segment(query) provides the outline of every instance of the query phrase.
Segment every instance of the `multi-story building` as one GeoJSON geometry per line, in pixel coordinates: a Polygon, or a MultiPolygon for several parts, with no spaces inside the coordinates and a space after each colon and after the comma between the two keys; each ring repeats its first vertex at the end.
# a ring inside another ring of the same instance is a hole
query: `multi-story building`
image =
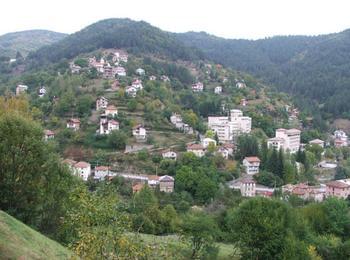
{"type": "Polygon", "coordinates": [[[234,109],[230,111],[230,116],[212,116],[208,117],[208,128],[212,130],[217,133],[220,142],[224,142],[231,141],[233,137],[239,135],[243,133],[250,133],[251,129],[252,121],[250,117],[244,116],[241,110],[234,109]]]}
{"type": "Polygon", "coordinates": [[[206,151],[204,147],[202,146],[204,145],[198,144],[191,144],[187,145],[187,152],[191,152],[195,154],[198,157],[203,157],[205,155],[205,151],[206,151]]]}
{"type": "Polygon", "coordinates": [[[285,151],[289,151],[290,153],[294,153],[298,151],[300,146],[300,135],[301,131],[297,129],[285,129],[281,128],[276,130],[275,137],[273,138],[268,139],[268,147],[271,147],[277,149],[277,150],[282,149],[285,151]]]}
{"type": "Polygon", "coordinates": [[[243,164],[246,170],[246,173],[249,175],[253,175],[259,173],[260,159],[258,157],[254,156],[252,157],[245,157],[243,161],[243,164]]]}

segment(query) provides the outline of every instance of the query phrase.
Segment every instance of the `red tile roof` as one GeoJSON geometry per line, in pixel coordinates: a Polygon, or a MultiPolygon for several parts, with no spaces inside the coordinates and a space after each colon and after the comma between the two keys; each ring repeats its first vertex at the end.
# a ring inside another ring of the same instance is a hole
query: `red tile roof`
{"type": "Polygon", "coordinates": [[[96,166],[95,169],[95,171],[108,171],[109,169],[109,167],[107,166],[96,166]]]}
{"type": "Polygon", "coordinates": [[[74,165],[76,168],[87,168],[91,165],[89,163],[82,161],[79,162],[74,165]]]}
{"type": "Polygon", "coordinates": [[[326,183],[326,187],[327,186],[334,188],[349,188],[350,186],[350,185],[347,184],[340,181],[331,181],[333,182],[326,183]]]}
{"type": "Polygon", "coordinates": [[[259,158],[255,156],[250,156],[252,157],[245,157],[244,161],[245,160],[247,160],[249,163],[260,162],[260,159],[259,158]]]}
{"type": "Polygon", "coordinates": [[[188,146],[187,144],[187,149],[190,150],[202,150],[205,148],[200,144],[189,144],[188,146]]]}

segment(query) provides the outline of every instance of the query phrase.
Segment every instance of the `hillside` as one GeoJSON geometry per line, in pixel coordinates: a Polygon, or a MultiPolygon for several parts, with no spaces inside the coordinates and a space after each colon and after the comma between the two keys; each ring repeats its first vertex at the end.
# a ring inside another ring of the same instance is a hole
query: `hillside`
{"type": "Polygon", "coordinates": [[[69,59],[83,53],[87,53],[98,49],[115,48],[123,48],[133,53],[138,53],[142,52],[155,54],[173,59],[193,60],[198,58],[199,54],[198,52],[176,40],[173,34],[161,30],[143,21],[139,22],[133,21],[129,19],[109,19],[100,21],[89,26],[76,33],[75,33],[56,43],[42,48],[29,56],[32,63],[39,64],[50,62],[56,62],[62,59],[69,59]]]}
{"type": "Polygon", "coordinates": [[[312,37],[304,36],[280,36],[253,41],[247,40],[237,40],[220,38],[202,32],[197,34],[193,32],[182,34],[177,34],[175,37],[189,46],[198,48],[205,53],[207,58],[238,70],[249,72],[271,84],[276,85],[280,90],[287,91],[297,96],[303,96],[321,103],[325,103],[323,111],[338,116],[349,116],[348,111],[350,107],[347,88],[350,82],[350,30],[339,33],[312,37]]]}
{"type": "Polygon", "coordinates": [[[11,58],[15,58],[17,52],[20,52],[23,56],[27,56],[29,52],[34,51],[38,49],[43,46],[51,44],[58,41],[62,39],[67,35],[64,34],[46,30],[30,30],[26,31],[16,32],[6,34],[1,36],[0,37],[0,56],[10,56],[11,58]]]}
{"type": "Polygon", "coordinates": [[[0,211],[0,259],[67,259],[70,255],[69,251],[55,241],[51,240],[39,233],[2,211],[0,211]]]}

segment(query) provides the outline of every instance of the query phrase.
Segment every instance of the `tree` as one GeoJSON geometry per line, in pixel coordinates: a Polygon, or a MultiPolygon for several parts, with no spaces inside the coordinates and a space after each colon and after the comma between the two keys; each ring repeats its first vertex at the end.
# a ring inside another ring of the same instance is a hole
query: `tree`
{"type": "Polygon", "coordinates": [[[294,213],[291,208],[284,203],[280,201],[262,198],[255,198],[244,202],[236,209],[229,211],[226,220],[226,224],[231,231],[232,241],[235,241],[241,252],[243,259],[287,259],[286,256],[291,254],[290,250],[293,248],[289,245],[290,241],[301,240],[306,238],[306,230],[304,224],[294,213]]]}
{"type": "Polygon", "coordinates": [[[238,137],[237,151],[236,155],[237,159],[242,160],[244,157],[249,156],[258,156],[259,154],[259,147],[257,139],[253,136],[247,135],[242,135],[238,137]]]}
{"type": "Polygon", "coordinates": [[[71,195],[71,199],[74,203],[74,207],[70,209],[65,220],[61,232],[67,239],[71,248],[76,255],[84,259],[100,259],[109,258],[113,259],[128,258],[134,259],[146,257],[148,253],[147,248],[145,252],[134,238],[132,242],[126,233],[128,223],[128,219],[124,214],[117,210],[118,198],[112,193],[102,195],[98,193],[90,193],[84,188],[80,188],[73,191],[71,195]]]}
{"type": "Polygon", "coordinates": [[[43,232],[52,234],[56,233],[61,218],[64,216],[70,190],[77,183],[66,167],[62,165],[58,156],[54,151],[52,146],[44,142],[43,137],[43,131],[41,127],[30,119],[22,117],[16,112],[0,115],[0,208],[26,223],[38,228],[43,232]]]}
{"type": "Polygon", "coordinates": [[[218,228],[215,223],[213,219],[208,216],[204,213],[200,212],[195,212],[186,215],[183,222],[182,227],[182,235],[184,239],[190,243],[192,252],[191,255],[191,259],[195,259],[199,258],[203,256],[205,247],[209,247],[213,242],[217,232],[218,228]]]}
{"type": "Polygon", "coordinates": [[[126,134],[123,131],[119,130],[114,130],[116,131],[112,131],[108,136],[108,142],[110,146],[110,147],[114,148],[118,150],[122,150],[125,149],[127,138],[126,134]]]}

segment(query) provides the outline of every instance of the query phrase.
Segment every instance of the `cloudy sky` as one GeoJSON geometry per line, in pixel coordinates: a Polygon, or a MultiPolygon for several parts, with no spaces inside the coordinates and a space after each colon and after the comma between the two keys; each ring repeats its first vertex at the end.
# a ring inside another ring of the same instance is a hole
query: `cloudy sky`
{"type": "Polygon", "coordinates": [[[84,0],[14,0],[1,2],[0,29],[0,35],[9,32],[32,29],[47,29],[60,32],[71,33],[77,31],[90,24],[102,19],[111,18],[123,18],[127,17],[136,20],[144,20],[162,29],[174,32],[197,31],[205,31],[209,33],[228,38],[243,38],[254,39],[277,35],[315,35],[341,31],[350,28],[350,1],[346,0],[220,0],[209,1],[205,0],[102,0],[98,1],[84,0]]]}

